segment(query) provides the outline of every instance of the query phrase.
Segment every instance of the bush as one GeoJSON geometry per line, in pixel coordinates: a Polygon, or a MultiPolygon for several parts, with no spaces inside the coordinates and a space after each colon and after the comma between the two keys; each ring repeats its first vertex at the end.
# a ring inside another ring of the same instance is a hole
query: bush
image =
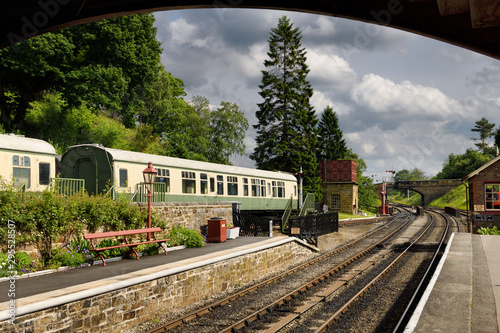
{"type": "MultiPolygon", "coordinates": [[[[144,228],[148,212],[134,204],[130,204],[125,197],[115,202],[112,198],[102,195],[92,196],[82,193],[67,197],[47,190],[41,193],[25,192],[19,192],[11,184],[0,178],[0,249],[5,251],[8,238],[8,220],[15,221],[16,245],[33,244],[41,255],[41,265],[45,266],[49,265],[53,266],[62,260],[61,264],[73,263],[60,252],[53,252],[53,243],[70,244],[73,250],[69,251],[76,251],[79,245],[71,244],[70,240],[80,236],[84,229],[92,233],[102,229],[106,231],[144,228]],[[52,257],[58,255],[57,260],[52,257]]],[[[152,219],[152,225],[161,227],[165,229],[165,221],[158,219],[154,213],[152,219]]]]}
{"type": "MultiPolygon", "coordinates": [[[[99,252],[106,258],[111,258],[119,256],[123,255],[122,254],[122,250],[127,250],[127,248],[114,248],[116,249],[111,249],[99,252]]],[[[113,239],[106,239],[102,241],[97,245],[97,248],[100,248],[114,246],[119,245],[121,244],[117,241],[113,239]]],[[[97,254],[96,257],[98,257],[97,254]]]]}
{"type": "Polygon", "coordinates": [[[57,248],[52,251],[52,255],[51,264],[58,266],[59,265],[71,267],[80,266],[84,263],[92,259],[92,255],[89,250],[78,246],[74,247],[69,244],[59,248],[57,248]]]}
{"type": "Polygon", "coordinates": [[[480,228],[477,230],[479,234],[484,235],[500,235],[500,230],[498,230],[496,226],[495,226],[491,228],[485,227],[480,228]]]}
{"type": "Polygon", "coordinates": [[[174,225],[167,238],[171,238],[169,242],[170,246],[174,246],[183,245],[189,248],[199,247],[203,247],[205,245],[206,241],[199,231],[185,226],[181,224],[176,224],[178,225],[174,225]]]}

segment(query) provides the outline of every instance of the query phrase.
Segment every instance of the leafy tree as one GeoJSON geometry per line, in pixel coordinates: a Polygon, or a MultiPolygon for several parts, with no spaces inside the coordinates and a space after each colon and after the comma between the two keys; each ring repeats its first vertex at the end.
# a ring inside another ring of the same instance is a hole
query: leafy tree
{"type": "Polygon", "coordinates": [[[257,130],[256,142],[257,146],[251,156],[259,169],[278,170],[293,172],[298,172],[302,166],[304,173],[304,190],[316,194],[317,198],[321,198],[320,179],[317,169],[318,165],[316,156],[317,142],[317,120],[314,110],[310,104],[310,99],[313,93],[310,83],[306,79],[309,69],[306,63],[306,52],[301,43],[301,33],[299,28],[294,28],[288,17],[280,17],[277,27],[272,29],[270,33],[268,59],[263,62],[266,69],[262,71],[262,77],[259,94],[265,101],[258,104],[259,110],[255,113],[259,123],[253,127],[257,130]]]}
{"type": "Polygon", "coordinates": [[[339,126],[337,113],[333,111],[332,107],[326,106],[322,115],[318,127],[318,139],[319,143],[318,154],[318,160],[339,160],[344,159],[348,151],[347,145],[345,139],[343,139],[343,133],[339,126]]]}
{"type": "Polygon", "coordinates": [[[458,179],[463,177],[477,169],[486,163],[491,159],[490,155],[481,153],[472,149],[467,149],[466,154],[460,155],[450,154],[447,158],[443,166],[442,171],[437,174],[434,178],[437,179],[458,179]]]}
{"type": "Polygon", "coordinates": [[[471,131],[480,133],[479,134],[479,138],[472,138],[472,140],[476,141],[480,140],[480,142],[475,144],[479,149],[483,151],[483,153],[490,153],[487,141],[486,140],[490,137],[494,136],[493,130],[495,126],[495,124],[494,123],[490,123],[487,119],[483,117],[481,120],[475,122],[475,126],[471,131]]]}
{"type": "Polygon", "coordinates": [[[236,104],[227,102],[221,102],[221,106],[210,113],[210,124],[209,141],[210,143],[207,155],[209,161],[214,163],[227,164],[231,164],[230,157],[234,154],[244,155],[245,150],[245,146],[243,141],[245,137],[246,130],[248,129],[248,121],[245,117],[243,112],[241,112],[236,104]]]}
{"type": "Polygon", "coordinates": [[[47,90],[61,92],[70,107],[77,107],[84,104],[96,113],[105,110],[121,118],[129,128],[135,126],[135,117],[139,110],[143,108],[144,100],[156,74],[161,52],[160,44],[155,37],[154,16],[150,13],[103,20],[73,27],[36,37],[17,45],[15,49],[11,47],[0,50],[0,108],[2,125],[8,131],[25,129],[25,116],[31,102],[39,100],[47,90]]]}
{"type": "Polygon", "coordinates": [[[362,209],[370,208],[372,212],[377,212],[377,209],[379,197],[375,192],[375,188],[373,182],[371,178],[363,175],[367,168],[365,161],[358,156],[349,149],[348,149],[345,156],[346,159],[355,160],[357,167],[357,172],[358,192],[358,201],[359,207],[365,207],[362,209]]]}
{"type": "Polygon", "coordinates": [[[420,180],[424,180],[428,179],[428,178],[423,171],[417,168],[414,168],[414,169],[410,171],[405,169],[398,171],[395,175],[395,181],[403,181],[420,180]]]}

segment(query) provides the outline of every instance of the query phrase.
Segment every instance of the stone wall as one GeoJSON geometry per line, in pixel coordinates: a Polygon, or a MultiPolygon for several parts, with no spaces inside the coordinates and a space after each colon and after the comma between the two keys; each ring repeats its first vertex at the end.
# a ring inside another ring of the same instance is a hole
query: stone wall
{"type": "MultiPolygon", "coordinates": [[[[160,218],[166,220],[169,226],[180,223],[183,223],[188,226],[195,229],[202,230],[207,224],[208,219],[215,217],[221,217],[226,219],[227,223],[232,223],[232,202],[166,202],[164,203],[152,203],[152,208],[160,218]]],[[[147,203],[137,203],[141,207],[147,207],[147,203]]]]}
{"type": "Polygon", "coordinates": [[[357,183],[347,182],[328,182],[323,184],[325,191],[323,200],[323,204],[328,206],[329,210],[342,212],[347,214],[356,215],[358,214],[358,187],[357,183]],[[335,194],[340,195],[340,209],[333,209],[331,200],[331,196],[335,194]]]}
{"type": "Polygon", "coordinates": [[[153,280],[51,308],[41,311],[16,317],[14,326],[7,321],[0,322],[0,332],[127,332],[131,332],[134,327],[147,321],[158,321],[171,311],[185,307],[195,302],[208,299],[213,295],[262,278],[296,264],[312,256],[313,252],[310,248],[291,238],[288,242],[256,252],[250,253],[153,280]]]}

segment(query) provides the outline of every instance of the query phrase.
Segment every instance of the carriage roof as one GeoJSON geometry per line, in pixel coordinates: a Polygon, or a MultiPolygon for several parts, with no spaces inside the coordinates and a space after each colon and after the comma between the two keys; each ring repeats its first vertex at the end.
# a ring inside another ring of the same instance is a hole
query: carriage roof
{"type": "Polygon", "coordinates": [[[114,161],[118,161],[134,163],[138,163],[146,165],[151,161],[155,167],[169,167],[193,169],[202,171],[238,174],[256,177],[280,179],[290,181],[296,181],[296,177],[289,173],[277,171],[278,172],[234,166],[184,159],[172,157],[149,154],[123,150],[108,148],[101,145],[93,144],[83,144],[85,145],[80,145],[68,147],[68,151],[73,148],[82,147],[92,147],[103,150],[110,154],[114,161]]]}
{"type": "Polygon", "coordinates": [[[56,155],[55,148],[49,143],[45,141],[13,134],[0,134],[0,149],[27,152],[46,154],[52,155],[56,155]]]}

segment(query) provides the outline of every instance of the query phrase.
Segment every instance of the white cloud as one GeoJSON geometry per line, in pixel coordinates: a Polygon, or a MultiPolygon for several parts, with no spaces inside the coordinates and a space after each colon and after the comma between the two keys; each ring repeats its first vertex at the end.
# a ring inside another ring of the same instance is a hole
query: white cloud
{"type": "Polygon", "coordinates": [[[454,112],[458,108],[462,108],[460,104],[455,100],[447,96],[438,89],[414,84],[409,81],[404,81],[399,84],[375,74],[369,74],[364,76],[361,82],[352,90],[351,95],[353,101],[359,105],[379,113],[393,113],[395,112],[410,115],[417,115],[421,116],[430,115],[435,116],[440,118],[445,117],[454,112]]]}
{"type": "MultiPolygon", "coordinates": [[[[207,97],[212,105],[219,105],[220,101],[237,102],[252,125],[256,123],[255,112],[262,99],[258,94],[263,62],[267,58],[269,31],[276,26],[279,17],[286,15],[302,32],[302,42],[307,52],[307,63],[311,70],[308,78],[314,90],[311,103],[319,115],[328,104],[339,114],[339,122],[349,147],[367,162],[369,174],[382,174],[391,167],[397,170],[419,167],[430,176],[440,171],[445,158],[451,153],[460,154],[473,145],[470,130],[482,116],[499,125],[498,108],[500,104],[499,62],[471,52],[398,30],[344,19],[308,14],[267,10],[200,10],[157,13],[158,39],[163,42],[162,62],[168,71],[185,82],[188,96],[201,95],[207,97]]],[[[248,154],[255,148],[255,130],[250,126],[245,141],[248,154]]],[[[253,165],[247,156],[233,159],[236,165],[253,165]]]]}

